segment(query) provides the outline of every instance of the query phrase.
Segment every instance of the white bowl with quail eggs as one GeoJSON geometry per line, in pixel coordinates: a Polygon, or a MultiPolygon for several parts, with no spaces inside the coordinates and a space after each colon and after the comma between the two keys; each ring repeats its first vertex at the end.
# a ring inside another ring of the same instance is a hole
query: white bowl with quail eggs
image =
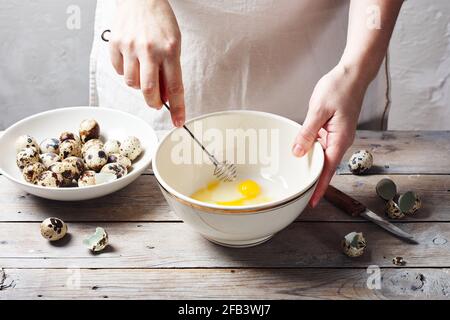
{"type": "Polygon", "coordinates": [[[8,128],[0,138],[0,172],[20,188],[29,193],[41,197],[54,200],[71,201],[85,200],[104,196],[125,187],[139,177],[150,164],[152,155],[158,143],[154,130],[144,121],[130,114],[112,109],[93,107],[68,107],[49,111],[37,114],[22,120],[8,128]]]}

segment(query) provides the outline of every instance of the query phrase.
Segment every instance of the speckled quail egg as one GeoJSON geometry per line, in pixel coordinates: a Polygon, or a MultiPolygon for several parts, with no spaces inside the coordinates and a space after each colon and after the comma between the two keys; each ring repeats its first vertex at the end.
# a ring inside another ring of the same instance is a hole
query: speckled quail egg
{"type": "Polygon", "coordinates": [[[142,150],[141,144],[140,141],[137,137],[131,136],[125,139],[121,144],[120,149],[120,154],[127,157],[128,158],[132,161],[133,161],[141,154],[142,150]]]}
{"type": "Polygon", "coordinates": [[[421,208],[421,201],[419,197],[415,192],[409,191],[399,196],[398,202],[398,206],[403,213],[410,215],[414,214],[417,210],[421,208]]]}
{"type": "Polygon", "coordinates": [[[30,164],[41,161],[40,160],[39,153],[37,149],[33,147],[28,147],[24,149],[23,149],[17,153],[16,159],[16,163],[18,167],[23,171],[24,167],[30,164]]]}
{"type": "Polygon", "coordinates": [[[117,140],[109,140],[105,142],[104,146],[104,150],[105,152],[108,156],[112,154],[120,153],[120,147],[121,143],[117,140]]]}
{"type": "Polygon", "coordinates": [[[20,151],[26,148],[34,147],[39,153],[39,145],[34,137],[27,135],[23,135],[19,137],[18,137],[15,143],[16,152],[18,153],[20,151]]]}
{"type": "Polygon", "coordinates": [[[357,175],[361,174],[365,172],[371,168],[373,164],[373,157],[371,153],[367,150],[360,150],[352,154],[352,155],[349,160],[348,165],[349,168],[352,173],[357,175]]]}
{"type": "Polygon", "coordinates": [[[22,172],[23,176],[26,181],[35,184],[40,174],[47,170],[47,169],[43,164],[39,162],[35,162],[26,166],[25,167],[22,172]]]}
{"type": "Polygon", "coordinates": [[[67,234],[68,228],[66,223],[62,220],[58,218],[52,217],[46,219],[41,223],[40,228],[41,235],[46,239],[52,241],[56,241],[61,239],[67,234]]]}
{"type": "Polygon", "coordinates": [[[61,166],[60,172],[64,179],[73,180],[77,180],[85,168],[83,160],[80,158],[71,156],[63,160],[62,161],[60,166],[61,166]]]}
{"type": "Polygon", "coordinates": [[[127,173],[127,168],[122,165],[118,163],[109,163],[102,167],[102,168],[100,172],[103,173],[112,173],[116,175],[117,179],[118,179],[126,175],[127,173]]]}
{"type": "Polygon", "coordinates": [[[44,153],[40,155],[40,160],[41,162],[47,169],[52,165],[57,162],[59,162],[61,161],[60,156],[54,153],[44,153]]]}
{"type": "Polygon", "coordinates": [[[61,187],[63,184],[63,178],[61,174],[53,172],[48,170],[41,173],[38,177],[36,181],[36,184],[40,186],[49,187],[61,187]]]}
{"type": "Polygon", "coordinates": [[[58,154],[59,152],[59,146],[60,142],[59,139],[53,138],[48,138],[44,140],[43,140],[40,145],[40,152],[43,153],[54,153],[58,154]]]}
{"type": "Polygon", "coordinates": [[[79,133],[82,143],[86,143],[89,140],[94,139],[98,139],[100,134],[100,129],[99,125],[96,120],[92,119],[85,119],[87,120],[83,120],[80,124],[79,133]]]}
{"type": "Polygon", "coordinates": [[[82,155],[84,156],[89,148],[94,147],[94,146],[102,149],[104,146],[103,142],[99,139],[92,139],[83,144],[81,151],[82,151],[82,155]]]}
{"type": "MultiPolygon", "coordinates": [[[[62,174],[63,172],[67,170],[67,165],[63,165],[63,163],[61,162],[56,162],[47,169],[50,171],[56,173],[61,180],[59,186],[62,187],[68,187],[73,186],[74,182],[73,179],[69,178],[64,178],[62,174]]],[[[67,172],[66,175],[68,175],[67,172]]]]}
{"type": "Polygon", "coordinates": [[[365,247],[366,249],[366,241],[362,233],[354,232],[350,232],[352,233],[347,234],[342,241],[342,245],[344,253],[350,257],[356,257],[361,256],[364,252],[365,247]]]}
{"type": "Polygon", "coordinates": [[[108,244],[108,235],[106,231],[102,228],[101,227],[97,227],[95,233],[91,235],[83,241],[83,242],[88,248],[94,252],[98,252],[103,250],[108,244]]]}
{"type": "Polygon", "coordinates": [[[79,187],[83,187],[101,184],[104,183],[110,182],[116,179],[116,175],[112,173],[96,173],[96,172],[92,170],[88,170],[84,172],[83,173],[78,180],[78,185],[79,187]]]}
{"type": "Polygon", "coordinates": [[[103,150],[103,149],[96,147],[92,147],[87,150],[85,155],[84,158],[86,165],[88,168],[97,172],[101,170],[101,169],[107,162],[107,158],[106,154],[103,150]]]}
{"type": "Polygon", "coordinates": [[[113,153],[108,156],[108,163],[118,163],[125,167],[127,170],[130,169],[132,164],[130,159],[122,155],[117,153],[113,153]]]}
{"type": "Polygon", "coordinates": [[[73,140],[69,139],[69,140],[62,141],[59,147],[59,155],[61,159],[64,159],[70,156],[81,157],[81,147],[79,143],[75,140],[73,140]]]}
{"type": "Polygon", "coordinates": [[[385,211],[388,217],[392,219],[400,219],[404,217],[405,215],[400,209],[397,204],[393,199],[390,199],[386,204],[385,211]]]}
{"type": "Polygon", "coordinates": [[[81,144],[81,140],[80,140],[79,136],[71,132],[68,131],[64,131],[66,132],[61,133],[59,138],[60,142],[63,142],[67,140],[74,140],[80,144],[81,144]]]}

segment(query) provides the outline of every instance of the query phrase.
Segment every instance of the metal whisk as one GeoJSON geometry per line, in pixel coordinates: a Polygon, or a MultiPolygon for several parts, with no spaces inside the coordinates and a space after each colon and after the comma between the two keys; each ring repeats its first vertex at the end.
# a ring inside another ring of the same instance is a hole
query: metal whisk
{"type": "MultiPolygon", "coordinates": [[[[237,176],[237,169],[235,165],[227,162],[226,161],[220,162],[210,153],[194,135],[184,124],[183,127],[189,134],[192,138],[202,149],[208,156],[211,161],[215,167],[213,175],[220,181],[229,182],[236,180],[237,176]]],[[[170,111],[170,107],[164,102],[164,106],[170,111]]]]}

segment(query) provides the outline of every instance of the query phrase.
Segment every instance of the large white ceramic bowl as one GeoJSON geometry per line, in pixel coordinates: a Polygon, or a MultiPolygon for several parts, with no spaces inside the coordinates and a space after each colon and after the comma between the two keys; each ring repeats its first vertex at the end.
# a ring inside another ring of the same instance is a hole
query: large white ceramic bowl
{"type": "Polygon", "coordinates": [[[93,107],[70,107],[52,110],[31,116],[20,121],[8,128],[0,138],[0,172],[20,188],[29,193],[37,196],[53,200],[70,201],[85,200],[100,197],[116,191],[126,186],[135,180],[149,166],[158,142],[155,132],[146,122],[128,113],[112,109],[93,107]],[[57,137],[64,131],[78,132],[79,125],[82,120],[90,118],[96,119],[100,126],[101,138],[105,140],[110,139],[122,140],[128,136],[135,136],[139,138],[144,151],[133,163],[132,169],[126,176],[108,183],[85,187],[57,188],[42,187],[28,183],[23,179],[21,172],[16,165],[16,158],[15,141],[20,135],[28,134],[36,138],[39,143],[46,138],[57,137]]]}
{"type": "Polygon", "coordinates": [[[153,162],[153,170],[164,196],[175,213],[185,222],[209,240],[222,245],[236,247],[245,247],[262,243],[287,226],[303,211],[313,193],[323,167],[324,155],[321,146],[317,141],[311,150],[302,159],[292,155],[292,144],[301,126],[297,123],[277,115],[262,112],[237,110],[209,114],[193,119],[186,124],[198,138],[202,139],[205,146],[222,159],[228,159],[238,164],[238,177],[243,178],[262,178],[271,180],[274,184],[268,183],[277,195],[268,203],[253,205],[231,207],[201,202],[188,197],[211,180],[214,167],[209,160],[199,161],[198,156],[203,154],[201,150],[189,137],[184,129],[175,129],[163,138],[156,151],[153,162]],[[218,143],[220,136],[225,143],[218,143]],[[270,155],[264,158],[261,154],[270,155]]]}

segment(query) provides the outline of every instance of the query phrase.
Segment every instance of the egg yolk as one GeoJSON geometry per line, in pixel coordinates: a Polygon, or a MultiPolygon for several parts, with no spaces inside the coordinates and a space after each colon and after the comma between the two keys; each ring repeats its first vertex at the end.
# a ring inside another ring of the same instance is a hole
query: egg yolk
{"type": "Polygon", "coordinates": [[[247,180],[242,182],[241,182],[238,187],[240,193],[246,198],[253,198],[259,195],[261,191],[259,186],[255,181],[251,180],[247,180]]]}
{"type": "Polygon", "coordinates": [[[213,201],[214,196],[213,195],[217,190],[223,186],[219,181],[214,181],[210,183],[204,188],[199,190],[190,196],[193,198],[200,201],[218,204],[218,205],[233,206],[239,206],[246,205],[248,201],[252,200],[253,203],[260,203],[270,201],[267,197],[260,197],[261,193],[261,189],[258,183],[252,180],[248,179],[237,184],[237,190],[241,196],[237,199],[225,201],[213,201]]]}

